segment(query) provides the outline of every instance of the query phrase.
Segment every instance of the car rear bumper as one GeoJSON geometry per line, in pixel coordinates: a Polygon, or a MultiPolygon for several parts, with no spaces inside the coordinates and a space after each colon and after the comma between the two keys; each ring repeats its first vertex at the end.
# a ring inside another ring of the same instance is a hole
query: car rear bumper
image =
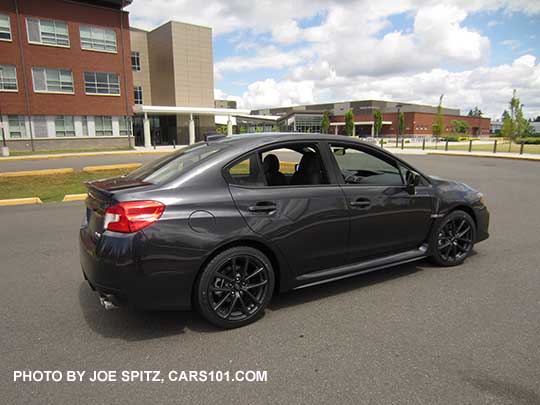
{"type": "Polygon", "coordinates": [[[96,244],[83,228],[79,236],[80,254],[80,261],[83,275],[92,289],[98,293],[101,297],[106,298],[115,305],[128,305],[132,307],[144,309],[175,309],[186,310],[191,308],[191,293],[194,277],[182,272],[172,272],[148,274],[144,272],[144,262],[148,263],[153,258],[147,258],[140,254],[135,254],[137,243],[136,234],[111,236],[103,234],[96,244]]]}

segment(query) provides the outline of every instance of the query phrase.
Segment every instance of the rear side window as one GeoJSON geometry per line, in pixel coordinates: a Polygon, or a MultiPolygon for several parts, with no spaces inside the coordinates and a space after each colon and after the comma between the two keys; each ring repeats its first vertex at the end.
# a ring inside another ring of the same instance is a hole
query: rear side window
{"type": "Polygon", "coordinates": [[[230,184],[249,186],[264,186],[264,177],[258,161],[258,157],[256,153],[253,153],[246,158],[231,165],[227,170],[230,184]]]}
{"type": "Polygon", "coordinates": [[[226,144],[214,143],[209,144],[203,143],[198,143],[182,150],[142,166],[126,176],[128,178],[142,181],[158,185],[167,183],[175,179],[204,160],[228,147],[226,144]]]}

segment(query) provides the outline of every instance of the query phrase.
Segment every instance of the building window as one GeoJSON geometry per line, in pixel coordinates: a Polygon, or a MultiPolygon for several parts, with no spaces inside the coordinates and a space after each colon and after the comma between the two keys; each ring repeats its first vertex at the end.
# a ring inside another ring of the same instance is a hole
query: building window
{"type": "Polygon", "coordinates": [[[132,129],[131,124],[131,118],[129,117],[119,117],[119,134],[122,135],[131,135],[132,131],[130,130],[132,129]]]}
{"type": "Polygon", "coordinates": [[[87,116],[83,116],[81,117],[82,129],[82,134],[83,136],[87,136],[89,135],[88,126],[88,118],[87,116]]]}
{"type": "Polygon", "coordinates": [[[85,90],[86,94],[118,95],[120,95],[119,75],[111,73],[86,72],[84,73],[85,83],[85,90]]]}
{"type": "Polygon", "coordinates": [[[131,55],[132,71],[141,71],[140,56],[139,52],[135,51],[133,51],[132,50],[131,55]]]}
{"type": "Polygon", "coordinates": [[[67,93],[73,93],[74,91],[72,74],[71,70],[62,69],[40,68],[32,68],[33,83],[35,92],[67,93]]]}
{"type": "Polygon", "coordinates": [[[27,27],[28,41],[29,43],[49,45],[65,47],[69,47],[70,44],[69,39],[69,33],[67,24],[65,22],[30,18],[26,18],[27,27]]]}
{"type": "Polygon", "coordinates": [[[110,116],[96,116],[95,119],[95,132],[96,136],[111,136],[113,135],[112,124],[112,117],[110,116]]]}
{"type": "Polygon", "coordinates": [[[16,67],[12,65],[0,65],[0,91],[17,91],[18,87],[17,86],[16,67]]]}
{"type": "Polygon", "coordinates": [[[0,15],[0,40],[5,41],[10,41],[12,40],[10,24],[10,20],[9,16],[1,14],[0,15]]]}
{"type": "Polygon", "coordinates": [[[140,86],[135,86],[134,89],[134,100],[135,104],[143,104],[143,96],[142,87],[140,86]]]}
{"type": "Polygon", "coordinates": [[[8,115],[8,121],[10,138],[26,138],[26,129],[25,120],[24,116],[16,115],[8,115]]]}
{"type": "Polygon", "coordinates": [[[117,52],[116,32],[112,29],[108,29],[91,26],[80,26],[81,49],[113,52],[117,52]]]}
{"type": "Polygon", "coordinates": [[[55,121],[55,132],[57,137],[75,136],[74,121],[73,116],[56,116],[55,121]]]}

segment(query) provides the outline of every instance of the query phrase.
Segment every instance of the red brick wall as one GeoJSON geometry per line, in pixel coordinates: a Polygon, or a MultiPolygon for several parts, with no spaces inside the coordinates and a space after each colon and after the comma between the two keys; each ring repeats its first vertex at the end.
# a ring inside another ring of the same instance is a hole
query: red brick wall
{"type": "MultiPolygon", "coordinates": [[[[412,112],[405,112],[405,128],[404,135],[432,136],[432,127],[436,114],[412,112]]],[[[444,115],[444,126],[443,135],[450,135],[453,131],[451,120],[461,120],[469,123],[468,135],[473,135],[473,128],[478,128],[476,136],[489,136],[490,122],[490,118],[479,118],[464,116],[460,116],[444,115]],[[448,126],[448,131],[445,130],[448,126]]],[[[380,135],[387,136],[395,136],[397,132],[397,124],[398,113],[383,113],[383,121],[389,121],[393,123],[389,125],[383,125],[380,135]]],[[[358,125],[356,131],[357,135],[369,135],[371,130],[369,125],[358,125]]],[[[370,113],[369,114],[355,115],[355,121],[360,122],[373,121],[373,117],[370,113]]],[[[332,122],[345,122],[344,116],[336,116],[332,118],[332,122]]],[[[339,127],[339,133],[344,134],[345,132],[343,127],[339,127]]]]}
{"type": "MultiPolygon", "coordinates": [[[[129,26],[128,13],[106,8],[90,6],[59,0],[19,0],[20,24],[25,62],[26,84],[29,93],[30,115],[131,115],[133,102],[133,84],[131,71],[129,26]],[[55,47],[28,43],[26,31],[26,16],[65,21],[68,25],[70,40],[70,48],[55,47]],[[75,95],[34,93],[31,72],[31,67],[68,68],[72,70],[75,95]],[[84,50],[80,47],[79,25],[92,25],[115,29],[118,49],[117,54],[84,50]],[[121,93],[120,97],[84,95],[84,71],[109,72],[119,74],[121,93]],[[121,18],[123,18],[124,51],[127,77],[127,90],[125,84],[122,62],[122,51],[121,18]],[[126,113],[126,96],[129,104],[126,113]]],[[[3,114],[16,114],[27,115],[25,103],[25,87],[19,49],[18,26],[15,13],[14,0],[0,0],[0,13],[8,14],[10,18],[13,42],[0,42],[0,64],[16,64],[17,70],[19,92],[15,93],[0,92],[0,108],[3,114]]]]}

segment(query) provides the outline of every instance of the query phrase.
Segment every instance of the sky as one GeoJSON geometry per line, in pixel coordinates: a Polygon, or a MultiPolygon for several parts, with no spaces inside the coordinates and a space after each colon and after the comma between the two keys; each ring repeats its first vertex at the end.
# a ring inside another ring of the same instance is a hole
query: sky
{"type": "Polygon", "coordinates": [[[261,108],[353,100],[376,99],[436,105],[440,95],[444,93],[443,106],[460,108],[464,114],[476,105],[489,117],[496,120],[507,107],[514,88],[523,105],[526,118],[540,116],[540,0],[455,0],[443,2],[435,0],[285,0],[135,0],[129,7],[131,26],[151,29],[168,20],[174,20],[208,26],[213,29],[215,98],[236,100],[239,108],[261,108]]]}

